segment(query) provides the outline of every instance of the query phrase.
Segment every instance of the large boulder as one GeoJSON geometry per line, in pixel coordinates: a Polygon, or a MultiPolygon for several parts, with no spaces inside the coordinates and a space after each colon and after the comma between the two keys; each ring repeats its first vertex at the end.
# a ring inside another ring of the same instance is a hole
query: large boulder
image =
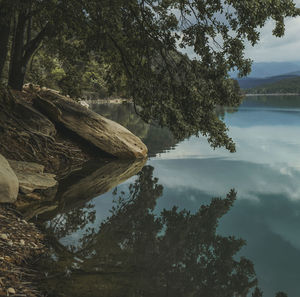
{"type": "Polygon", "coordinates": [[[0,154],[0,203],[12,203],[16,201],[18,195],[19,187],[19,183],[16,175],[10,166],[7,160],[0,154]]]}
{"type": "Polygon", "coordinates": [[[17,100],[15,105],[14,108],[14,113],[19,116],[21,116],[20,121],[20,125],[24,125],[24,127],[20,127],[20,131],[23,128],[28,128],[33,132],[41,134],[45,136],[55,136],[56,132],[56,130],[54,124],[44,115],[25,102],[21,100],[17,100]]]}
{"type": "Polygon", "coordinates": [[[141,140],[124,127],[115,122],[105,118],[94,112],[86,108],[84,108],[79,104],[68,98],[48,89],[40,89],[34,101],[35,108],[36,107],[53,121],[65,127],[78,135],[82,138],[108,154],[124,159],[143,158],[147,157],[147,148],[141,140]]]}

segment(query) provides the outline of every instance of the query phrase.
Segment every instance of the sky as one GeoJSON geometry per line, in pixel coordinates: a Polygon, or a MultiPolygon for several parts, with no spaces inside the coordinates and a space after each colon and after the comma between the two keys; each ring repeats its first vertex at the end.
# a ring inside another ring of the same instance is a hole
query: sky
{"type": "MultiPolygon", "coordinates": [[[[266,25],[261,31],[261,39],[259,43],[254,47],[248,45],[246,49],[246,56],[250,58],[256,62],[271,62],[275,61],[279,62],[292,61],[300,61],[300,17],[295,18],[290,18],[286,19],[285,24],[286,31],[285,36],[281,38],[277,38],[272,35],[272,30],[275,26],[269,21],[266,25]]],[[[296,6],[300,8],[300,0],[294,0],[296,6]]]]}
{"type": "MultiPolygon", "coordinates": [[[[255,62],[287,62],[300,61],[300,16],[295,18],[285,18],[285,34],[283,37],[279,38],[272,35],[272,31],[274,28],[274,21],[268,21],[265,26],[261,30],[260,41],[253,48],[249,42],[246,46],[245,54],[247,58],[249,58],[255,62]]],[[[192,58],[196,57],[194,53],[192,48],[186,47],[182,52],[186,53],[192,58]]],[[[300,0],[294,0],[294,3],[296,3],[296,7],[300,8],[300,0]]]]}

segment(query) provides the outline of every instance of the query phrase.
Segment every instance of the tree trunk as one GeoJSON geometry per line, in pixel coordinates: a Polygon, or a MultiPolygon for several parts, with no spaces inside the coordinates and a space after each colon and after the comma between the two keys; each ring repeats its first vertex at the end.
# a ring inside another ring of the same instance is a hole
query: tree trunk
{"type": "Polygon", "coordinates": [[[8,50],[8,45],[10,32],[11,22],[12,13],[12,9],[9,8],[7,9],[1,5],[0,8],[0,79],[1,81],[4,66],[6,61],[8,50]]]}
{"type": "Polygon", "coordinates": [[[23,62],[24,42],[25,29],[26,21],[26,12],[21,11],[18,16],[17,24],[16,28],[13,42],[12,46],[9,73],[8,85],[14,89],[18,90],[22,90],[22,88],[24,81],[26,70],[26,66],[23,62]]]}
{"type": "Polygon", "coordinates": [[[41,43],[44,37],[51,32],[51,27],[48,22],[41,31],[34,38],[30,40],[31,36],[31,18],[26,11],[21,11],[19,14],[13,42],[10,63],[8,85],[16,90],[22,90],[24,82],[26,71],[27,65],[30,59],[41,43]],[[27,31],[27,40],[25,44],[25,34],[27,31]]]}

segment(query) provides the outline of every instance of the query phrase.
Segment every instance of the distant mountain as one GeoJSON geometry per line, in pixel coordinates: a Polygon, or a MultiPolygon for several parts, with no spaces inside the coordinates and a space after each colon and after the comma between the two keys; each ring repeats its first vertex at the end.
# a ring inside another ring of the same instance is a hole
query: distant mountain
{"type": "Polygon", "coordinates": [[[296,93],[300,94],[300,76],[295,76],[293,77],[285,78],[281,80],[274,81],[270,83],[263,84],[259,86],[251,88],[246,89],[246,93],[257,94],[268,94],[277,93],[281,94],[288,93],[296,93]]]}
{"type": "Polygon", "coordinates": [[[245,89],[254,88],[259,86],[268,84],[272,83],[286,79],[295,77],[300,76],[300,70],[299,72],[295,72],[288,74],[263,78],[253,78],[249,77],[238,79],[237,80],[241,89],[245,89]]]}
{"type": "MultiPolygon", "coordinates": [[[[253,62],[251,74],[246,78],[263,78],[282,75],[296,73],[294,72],[300,73],[300,61],[295,61],[293,62],[264,62],[254,63],[253,62]]],[[[231,77],[235,78],[238,76],[238,72],[235,71],[230,73],[231,77]]]]}
{"type": "Polygon", "coordinates": [[[287,75],[296,76],[300,76],[300,70],[296,71],[284,74],[287,75]]]}

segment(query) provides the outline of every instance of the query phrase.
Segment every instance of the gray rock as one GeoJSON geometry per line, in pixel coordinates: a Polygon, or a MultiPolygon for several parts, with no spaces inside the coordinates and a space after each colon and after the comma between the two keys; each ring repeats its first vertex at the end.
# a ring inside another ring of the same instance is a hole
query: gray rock
{"type": "Polygon", "coordinates": [[[81,105],[86,108],[89,108],[89,104],[85,101],[84,100],[80,100],[79,103],[81,105]]]}
{"type": "Polygon", "coordinates": [[[32,192],[35,190],[43,190],[51,188],[57,185],[57,181],[54,179],[55,175],[54,174],[44,173],[44,166],[36,163],[11,160],[9,160],[9,164],[14,171],[19,181],[20,188],[20,192],[27,194],[32,192]]]}
{"type": "Polygon", "coordinates": [[[52,136],[56,135],[56,130],[54,124],[44,115],[25,102],[18,100],[16,103],[15,107],[14,112],[19,115],[22,115],[22,122],[34,132],[37,133],[41,134],[45,136],[52,136]]]}
{"type": "Polygon", "coordinates": [[[40,90],[34,101],[35,106],[54,122],[61,124],[88,142],[99,148],[103,151],[119,158],[126,159],[145,158],[147,155],[147,148],[141,140],[124,127],[115,122],[105,118],[94,112],[86,108],[83,108],[81,105],[66,97],[53,92],[50,90],[40,90]]]}
{"type": "Polygon", "coordinates": [[[16,292],[14,288],[8,288],[7,291],[8,294],[16,294],[16,292]]]}
{"type": "Polygon", "coordinates": [[[7,160],[15,172],[22,172],[26,171],[28,173],[41,173],[41,175],[44,171],[44,166],[36,163],[30,162],[18,161],[7,159],[9,160],[7,160]]]}
{"type": "Polygon", "coordinates": [[[19,183],[16,175],[10,166],[7,160],[0,153],[0,203],[12,203],[16,201],[18,195],[19,187],[19,183]]]}
{"type": "Polygon", "coordinates": [[[8,236],[5,234],[0,234],[0,238],[4,240],[8,240],[8,236]]]}

